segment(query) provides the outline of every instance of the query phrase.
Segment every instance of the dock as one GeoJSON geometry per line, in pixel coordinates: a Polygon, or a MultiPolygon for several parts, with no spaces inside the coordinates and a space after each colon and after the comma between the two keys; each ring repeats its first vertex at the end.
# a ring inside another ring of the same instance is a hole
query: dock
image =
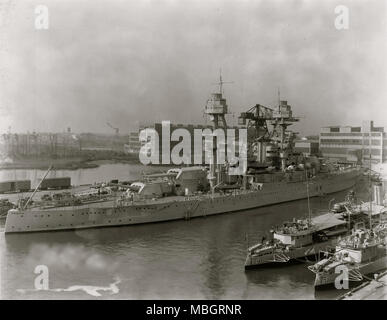
{"type": "Polygon", "coordinates": [[[375,279],[366,282],[337,298],[337,300],[387,300],[387,270],[382,273],[375,279]]]}

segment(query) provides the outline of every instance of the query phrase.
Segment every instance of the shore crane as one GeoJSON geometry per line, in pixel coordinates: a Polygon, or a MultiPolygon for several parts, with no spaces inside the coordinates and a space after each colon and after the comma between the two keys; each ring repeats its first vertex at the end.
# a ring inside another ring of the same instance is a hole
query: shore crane
{"type": "Polygon", "coordinates": [[[115,134],[118,135],[119,133],[119,128],[112,126],[108,121],[106,124],[115,131],[115,134]]]}

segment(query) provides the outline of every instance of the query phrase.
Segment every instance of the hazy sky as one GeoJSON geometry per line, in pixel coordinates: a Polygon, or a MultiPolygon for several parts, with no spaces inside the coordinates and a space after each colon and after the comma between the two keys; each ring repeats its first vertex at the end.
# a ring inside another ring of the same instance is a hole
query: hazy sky
{"type": "Polygon", "coordinates": [[[168,120],[181,123],[203,123],[203,108],[210,92],[217,88],[211,83],[216,82],[221,67],[224,79],[235,83],[224,86],[231,112],[238,113],[258,103],[273,107],[277,100],[277,87],[281,88],[281,97],[292,105],[294,113],[304,118],[296,128],[303,134],[318,133],[321,126],[340,124],[345,125],[361,125],[362,119],[374,119],[376,125],[387,126],[386,26],[387,2],[379,0],[369,1],[284,1],[211,1],[205,0],[155,1],[132,1],[104,0],[70,1],[66,0],[8,1],[0,0],[0,134],[11,126],[13,131],[62,131],[69,126],[76,132],[94,131],[113,132],[106,125],[107,121],[118,127],[123,134],[139,122],[168,120]],[[34,26],[36,4],[46,5],[49,10],[49,30],[36,30],[34,26]],[[337,30],[334,25],[336,5],[345,4],[349,10],[349,30],[337,30]]]}

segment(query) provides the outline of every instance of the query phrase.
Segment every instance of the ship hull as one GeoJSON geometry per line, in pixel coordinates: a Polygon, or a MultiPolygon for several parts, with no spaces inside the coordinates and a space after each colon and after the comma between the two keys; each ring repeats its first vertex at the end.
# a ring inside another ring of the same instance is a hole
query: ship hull
{"type": "MultiPolygon", "coordinates": [[[[4,233],[30,232],[64,230],[103,227],[151,223],[200,217],[245,210],[290,201],[303,199],[307,197],[306,188],[306,182],[299,182],[281,182],[264,184],[262,190],[250,191],[238,191],[233,194],[224,195],[218,194],[186,197],[182,196],[170,197],[140,202],[129,203],[121,206],[114,201],[70,207],[59,207],[48,209],[33,209],[10,211],[7,216],[4,233]]],[[[355,184],[360,172],[357,168],[346,172],[313,179],[309,181],[309,197],[333,193],[351,188],[355,184]]]]}
{"type": "MultiPolygon", "coordinates": [[[[367,280],[368,276],[371,276],[373,279],[373,274],[378,272],[383,271],[387,268],[387,255],[374,261],[360,265],[358,268],[354,269],[348,268],[348,287],[354,284],[367,280]]],[[[341,276],[341,272],[337,273],[316,273],[315,283],[314,284],[315,290],[331,289],[335,288],[335,279],[339,276],[341,276]]]]}
{"type": "Polygon", "coordinates": [[[276,266],[286,266],[290,264],[300,262],[304,262],[307,260],[316,260],[319,256],[321,251],[328,251],[331,247],[335,245],[335,238],[321,243],[318,243],[307,246],[297,248],[293,248],[289,251],[281,250],[281,252],[276,251],[263,255],[254,254],[250,254],[246,257],[245,266],[245,270],[249,269],[264,268],[276,266]]]}

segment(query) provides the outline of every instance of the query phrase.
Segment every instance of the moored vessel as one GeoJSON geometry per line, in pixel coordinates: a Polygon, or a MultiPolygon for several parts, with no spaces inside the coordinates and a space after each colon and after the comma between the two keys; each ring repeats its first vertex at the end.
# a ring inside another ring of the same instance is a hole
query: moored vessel
{"type": "Polygon", "coordinates": [[[319,256],[320,251],[325,251],[335,244],[337,237],[348,232],[348,225],[346,221],[338,218],[333,213],[327,213],[310,219],[294,220],[289,222],[285,222],[272,231],[272,239],[254,245],[249,248],[245,262],[245,269],[274,266],[283,266],[293,262],[312,258],[314,259],[319,256]]]}
{"type": "Polygon", "coordinates": [[[315,264],[307,268],[315,274],[315,280],[314,285],[315,289],[321,289],[341,286],[337,289],[348,288],[351,284],[358,283],[366,279],[374,273],[387,269],[387,249],[386,245],[387,227],[385,224],[379,224],[376,228],[372,229],[360,228],[353,230],[352,234],[346,237],[342,238],[336,246],[334,253],[315,264]]]}

